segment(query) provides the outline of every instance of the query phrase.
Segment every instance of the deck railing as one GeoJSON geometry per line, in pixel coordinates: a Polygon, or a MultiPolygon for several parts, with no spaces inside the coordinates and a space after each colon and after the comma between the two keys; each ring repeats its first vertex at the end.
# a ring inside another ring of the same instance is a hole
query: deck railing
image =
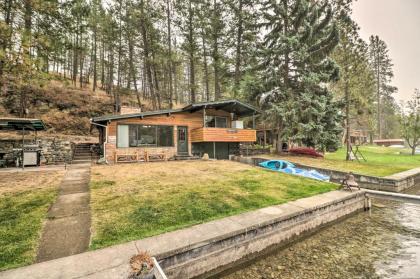
{"type": "Polygon", "coordinates": [[[223,128],[204,127],[191,130],[191,142],[251,142],[256,142],[256,130],[250,129],[243,129],[223,128]]]}

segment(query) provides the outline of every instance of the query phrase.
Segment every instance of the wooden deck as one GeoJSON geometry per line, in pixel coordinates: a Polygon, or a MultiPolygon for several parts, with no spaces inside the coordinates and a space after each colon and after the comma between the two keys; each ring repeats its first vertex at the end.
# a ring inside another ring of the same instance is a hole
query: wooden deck
{"type": "Polygon", "coordinates": [[[222,128],[215,128],[204,127],[200,128],[194,129],[190,131],[191,135],[191,143],[202,142],[256,142],[256,130],[250,129],[244,129],[222,128]]]}

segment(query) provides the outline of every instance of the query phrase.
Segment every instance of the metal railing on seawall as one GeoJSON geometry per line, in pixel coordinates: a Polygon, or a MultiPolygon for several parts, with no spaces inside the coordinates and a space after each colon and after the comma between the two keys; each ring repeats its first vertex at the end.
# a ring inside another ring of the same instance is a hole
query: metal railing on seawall
{"type": "Polygon", "coordinates": [[[383,199],[397,201],[416,204],[420,204],[420,196],[414,195],[405,194],[390,192],[372,190],[364,189],[365,193],[366,193],[367,197],[383,199]]]}
{"type": "Polygon", "coordinates": [[[153,267],[153,274],[155,279],[168,279],[155,257],[152,257],[154,269],[153,267]]]}

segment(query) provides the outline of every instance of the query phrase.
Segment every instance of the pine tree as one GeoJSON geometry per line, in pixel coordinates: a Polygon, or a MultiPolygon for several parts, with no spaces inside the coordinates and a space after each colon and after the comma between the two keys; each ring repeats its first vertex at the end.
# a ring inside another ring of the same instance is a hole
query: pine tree
{"type": "Polygon", "coordinates": [[[376,113],[377,117],[377,135],[380,140],[383,136],[382,121],[382,101],[384,97],[389,96],[397,90],[396,88],[390,85],[390,83],[393,77],[393,71],[392,69],[393,65],[388,53],[388,49],[386,43],[377,36],[371,36],[369,40],[370,40],[369,48],[370,62],[374,72],[376,81],[376,101],[377,109],[376,113]]]}
{"type": "Polygon", "coordinates": [[[367,44],[358,36],[358,27],[344,11],[338,21],[338,25],[340,29],[340,43],[334,51],[332,57],[340,67],[340,79],[336,82],[332,83],[331,87],[337,99],[344,101],[345,129],[343,140],[346,144],[346,160],[350,160],[350,141],[351,127],[361,122],[367,122],[371,115],[370,113],[374,97],[374,75],[369,64],[368,49],[367,44]]]}
{"type": "Polygon", "coordinates": [[[411,149],[411,154],[415,155],[416,148],[419,146],[420,142],[420,89],[415,89],[412,97],[410,101],[405,105],[403,104],[401,108],[400,121],[401,125],[402,135],[405,140],[411,149]]]}
{"type": "Polygon", "coordinates": [[[269,118],[275,121],[275,127],[278,139],[277,150],[281,149],[281,141],[289,139],[307,146],[324,149],[337,147],[340,122],[335,118],[331,121],[327,119],[326,115],[332,115],[339,110],[338,105],[334,102],[331,92],[323,85],[338,78],[338,68],[336,64],[329,56],[339,41],[338,29],[332,20],[332,14],[330,6],[326,3],[320,5],[311,1],[299,1],[285,0],[279,1],[269,0],[264,2],[264,22],[260,25],[265,28],[264,48],[262,52],[262,62],[260,67],[264,81],[263,91],[260,95],[261,102],[269,118]]]}

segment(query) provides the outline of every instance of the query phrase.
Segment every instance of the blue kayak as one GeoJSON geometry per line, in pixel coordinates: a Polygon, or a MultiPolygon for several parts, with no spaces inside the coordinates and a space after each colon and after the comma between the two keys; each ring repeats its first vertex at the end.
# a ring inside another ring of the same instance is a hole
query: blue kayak
{"type": "Polygon", "coordinates": [[[315,170],[306,170],[298,168],[293,164],[291,162],[280,160],[272,160],[270,161],[266,161],[259,164],[262,167],[273,170],[290,174],[297,175],[305,177],[323,181],[329,181],[330,177],[326,175],[322,174],[315,170]]]}

